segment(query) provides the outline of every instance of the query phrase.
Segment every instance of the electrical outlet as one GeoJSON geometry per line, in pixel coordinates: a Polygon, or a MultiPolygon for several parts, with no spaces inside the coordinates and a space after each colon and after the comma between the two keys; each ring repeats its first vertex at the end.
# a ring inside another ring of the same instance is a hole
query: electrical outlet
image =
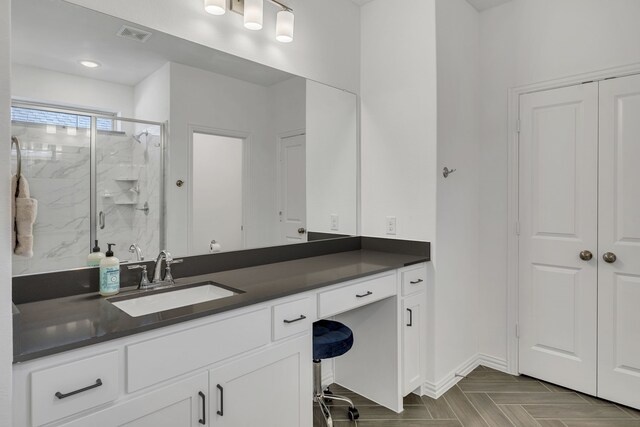
{"type": "Polygon", "coordinates": [[[396,217],[392,216],[388,216],[386,219],[386,234],[391,235],[396,235],[396,217]]]}
{"type": "Polygon", "coordinates": [[[331,223],[330,225],[330,229],[333,231],[338,231],[339,229],[339,216],[336,214],[331,214],[330,219],[331,223]]]}

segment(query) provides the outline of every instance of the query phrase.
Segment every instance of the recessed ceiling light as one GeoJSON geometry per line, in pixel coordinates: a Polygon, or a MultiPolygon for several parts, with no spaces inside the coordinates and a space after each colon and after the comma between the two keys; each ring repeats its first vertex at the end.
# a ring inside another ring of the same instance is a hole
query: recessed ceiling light
{"type": "Polygon", "coordinates": [[[82,60],[81,59],[80,64],[88,68],[95,68],[100,67],[100,64],[97,62],[89,60],[82,60]]]}

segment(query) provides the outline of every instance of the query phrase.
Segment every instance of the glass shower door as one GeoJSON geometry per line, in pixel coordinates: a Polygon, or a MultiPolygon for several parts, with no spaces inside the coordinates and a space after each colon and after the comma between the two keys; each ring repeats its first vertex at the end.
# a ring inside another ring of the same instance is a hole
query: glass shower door
{"type": "Polygon", "coordinates": [[[108,243],[114,243],[114,254],[122,261],[135,261],[152,259],[159,253],[162,240],[162,231],[161,226],[163,218],[161,211],[163,127],[159,125],[124,119],[113,119],[111,130],[97,127],[95,140],[96,214],[96,237],[103,252],[106,252],[108,243]]]}

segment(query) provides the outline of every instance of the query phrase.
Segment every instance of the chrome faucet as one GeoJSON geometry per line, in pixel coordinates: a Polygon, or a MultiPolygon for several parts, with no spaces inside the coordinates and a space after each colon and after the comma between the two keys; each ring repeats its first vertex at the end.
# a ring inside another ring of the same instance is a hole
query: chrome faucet
{"type": "Polygon", "coordinates": [[[136,261],[141,262],[139,261],[144,261],[144,257],[141,248],[135,243],[133,243],[129,248],[129,252],[131,253],[135,253],[136,255],[136,261]]]}
{"type": "Polygon", "coordinates": [[[152,285],[171,285],[175,284],[175,282],[171,272],[171,265],[173,264],[180,263],[184,260],[180,259],[175,261],[168,250],[162,250],[157,257],[153,276],[152,285]],[[161,277],[162,263],[163,258],[165,261],[166,265],[164,278],[161,277]]]}

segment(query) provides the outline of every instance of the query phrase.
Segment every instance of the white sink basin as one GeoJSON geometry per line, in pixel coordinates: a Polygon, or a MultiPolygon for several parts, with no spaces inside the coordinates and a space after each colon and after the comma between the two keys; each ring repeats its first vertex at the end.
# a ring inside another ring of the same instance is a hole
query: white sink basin
{"type": "Polygon", "coordinates": [[[191,305],[236,295],[238,293],[212,284],[204,285],[171,291],[164,292],[151,295],[135,297],[115,302],[109,301],[114,305],[128,314],[133,317],[137,317],[149,314],[191,305]]]}

